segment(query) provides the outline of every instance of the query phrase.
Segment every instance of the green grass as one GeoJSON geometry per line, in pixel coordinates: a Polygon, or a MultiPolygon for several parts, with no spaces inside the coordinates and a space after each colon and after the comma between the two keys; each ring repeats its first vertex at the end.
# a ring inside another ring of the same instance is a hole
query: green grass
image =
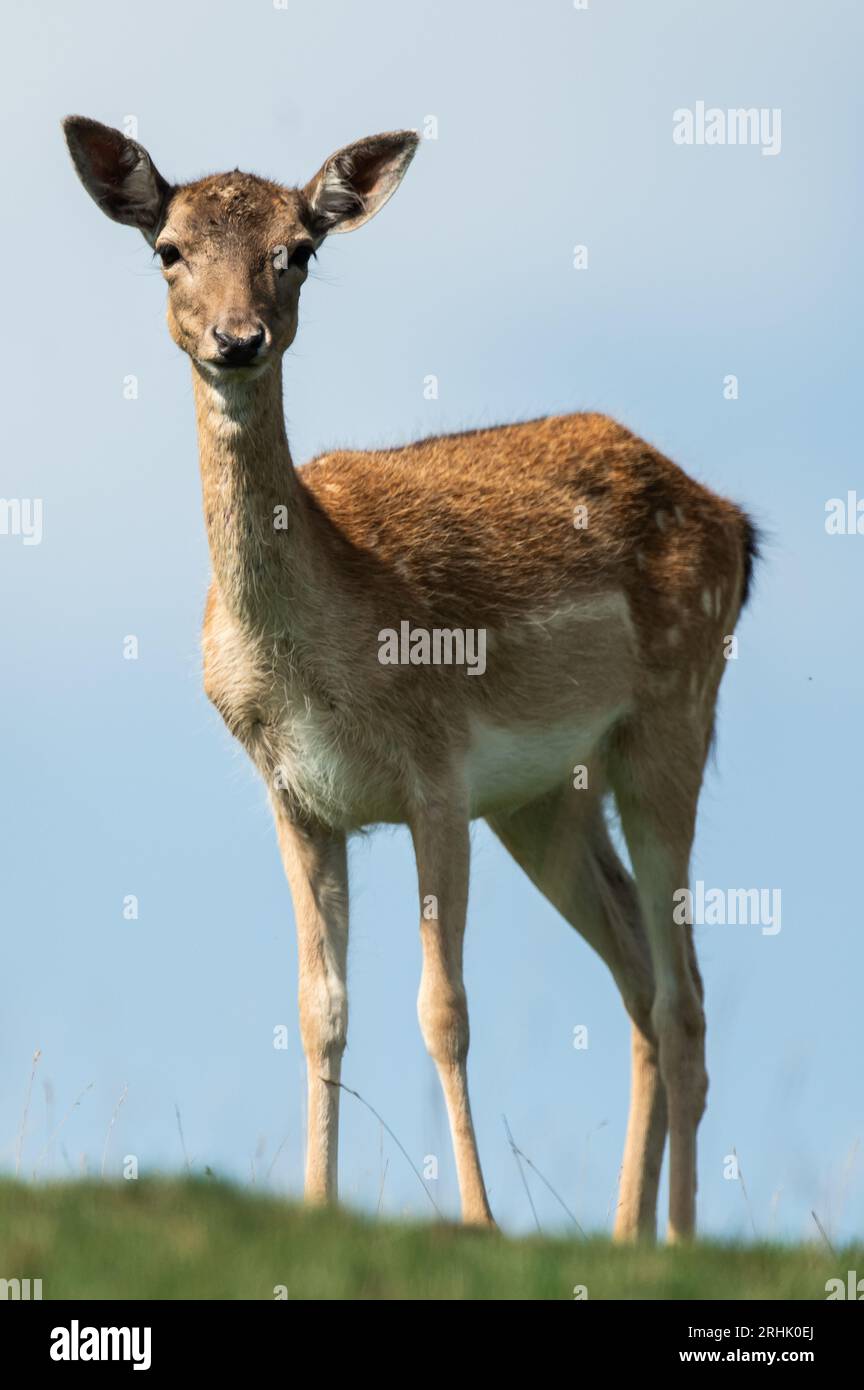
{"type": "Polygon", "coordinates": [[[864,1266],[864,1252],[839,1252],[835,1259],[823,1245],[790,1247],[702,1243],[686,1249],[614,1247],[605,1239],[510,1238],[443,1225],[397,1224],[367,1220],[353,1213],[309,1210],[213,1181],[158,1179],[110,1185],[85,1182],[43,1186],[0,1181],[0,1278],[42,1278],[44,1299],[273,1299],[275,1285],[285,1285],[290,1299],[572,1299],[574,1286],[586,1285],[589,1299],[825,1299],[825,1280],[864,1266]]]}

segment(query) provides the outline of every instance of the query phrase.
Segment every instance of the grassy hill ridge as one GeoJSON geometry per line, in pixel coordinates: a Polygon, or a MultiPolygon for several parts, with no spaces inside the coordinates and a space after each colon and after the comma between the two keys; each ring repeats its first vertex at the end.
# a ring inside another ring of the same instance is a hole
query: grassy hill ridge
{"type": "Polygon", "coordinates": [[[0,1180],[0,1278],[42,1278],[43,1299],[274,1299],[283,1288],[289,1299],[512,1299],[573,1300],[575,1286],[585,1286],[589,1299],[825,1299],[825,1280],[864,1266],[864,1251],[839,1251],[835,1258],[824,1246],[743,1245],[703,1242],[687,1249],[615,1247],[604,1237],[581,1240],[534,1237],[516,1239],[439,1224],[401,1224],[375,1221],[347,1211],[308,1210],[274,1197],[211,1180],[144,1179],[112,1185],[86,1181],[44,1186],[0,1180]]]}

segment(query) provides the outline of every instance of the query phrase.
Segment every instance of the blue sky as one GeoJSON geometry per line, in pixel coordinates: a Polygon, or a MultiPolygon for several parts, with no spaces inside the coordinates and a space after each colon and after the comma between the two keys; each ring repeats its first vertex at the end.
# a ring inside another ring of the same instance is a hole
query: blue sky
{"type": "MultiPolygon", "coordinates": [[[[753,927],[697,927],[708,1004],[709,1107],[700,1132],[701,1228],[722,1235],[813,1236],[812,1207],[836,1241],[860,1232],[864,1210],[861,1078],[861,583],[864,536],[825,534],[825,502],[864,486],[859,437],[860,225],[861,15],[852,2],[589,3],[337,3],[276,9],[268,0],[69,6],[17,4],[8,19],[14,63],[0,96],[13,137],[6,162],[6,419],[2,496],[44,499],[42,544],[1,534],[5,948],[0,997],[0,1165],[12,1169],[34,1047],[41,1047],[21,1165],[31,1173],[53,1129],[89,1084],[38,1167],[41,1177],[100,1167],[112,1111],[129,1086],[110,1138],[107,1172],[134,1153],[143,1173],[183,1166],[175,1104],[192,1164],[260,1184],[281,1144],[269,1184],[292,1194],[302,1187],[303,1060],[296,1028],[293,918],[262,788],[202,695],[197,642],[209,567],[200,504],[189,369],[166,335],[162,281],[142,237],[101,217],[74,178],[58,125],[72,111],[118,125],[129,115],[163,173],[179,179],[237,165],[289,182],[305,181],[333,148],[370,133],[437,120],[393,203],[367,228],[326,245],[303,293],[300,334],[286,361],[286,413],[296,462],[334,445],[373,446],[472,425],[584,408],[609,411],[715,489],[743,503],[768,532],[765,559],[722,692],[717,763],[704,790],[692,875],[713,886],[781,888],[782,931],[767,937],[753,927]],[[782,148],[675,145],[673,111],[696,105],[781,109],[782,148]],[[735,1148],[748,1189],[722,1175],[735,1148]],[[123,920],[124,895],[138,895],[139,920],[123,920]],[[285,1023],[290,1047],[273,1050],[273,1027],[285,1023]],[[588,269],[573,269],[574,245],[588,246],[588,269]],[[122,658],[127,634],[139,638],[138,661],[122,658]],[[738,376],[738,400],[723,398],[726,375],[738,376]],[[439,399],[423,398],[427,375],[439,377],[439,399]]],[[[529,1229],[532,1220],[501,1120],[586,1227],[610,1226],[628,1095],[629,1028],[606,968],[538,896],[481,824],[476,829],[466,964],[472,1023],[471,1082],[480,1147],[494,1212],[509,1231],[529,1229]],[[577,1024],[589,1026],[588,1050],[571,1046],[577,1024]]],[[[387,831],[352,846],[351,1030],[343,1080],[379,1110],[416,1162],[438,1155],[437,1204],[455,1213],[456,1187],[442,1103],[415,1017],[420,962],[413,863],[407,833],[387,831]]],[[[391,1214],[432,1212],[405,1160],[362,1105],[344,1097],[340,1186],[347,1201],[391,1214]]],[[[545,1229],[567,1228],[561,1208],[535,1183],[535,1202],[545,1229]]]]}

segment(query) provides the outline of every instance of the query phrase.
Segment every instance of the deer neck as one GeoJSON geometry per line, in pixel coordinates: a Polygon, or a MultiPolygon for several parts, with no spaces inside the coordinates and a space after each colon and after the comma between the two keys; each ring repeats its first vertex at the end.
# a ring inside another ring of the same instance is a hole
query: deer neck
{"type": "Polygon", "coordinates": [[[311,536],[306,495],[293,466],[284,424],[281,370],[274,367],[250,382],[214,381],[196,364],[192,365],[205,522],[215,580],[226,608],[243,624],[265,632],[271,630],[292,591],[291,574],[311,536]]]}

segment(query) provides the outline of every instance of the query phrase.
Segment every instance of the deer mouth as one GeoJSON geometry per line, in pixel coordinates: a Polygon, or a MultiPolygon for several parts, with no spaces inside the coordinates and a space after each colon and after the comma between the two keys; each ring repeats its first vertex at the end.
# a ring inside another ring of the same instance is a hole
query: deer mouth
{"type": "Polygon", "coordinates": [[[261,375],[269,365],[269,361],[266,357],[257,359],[249,363],[235,363],[218,359],[199,358],[194,359],[210,379],[229,379],[239,381],[249,381],[261,375]]]}

